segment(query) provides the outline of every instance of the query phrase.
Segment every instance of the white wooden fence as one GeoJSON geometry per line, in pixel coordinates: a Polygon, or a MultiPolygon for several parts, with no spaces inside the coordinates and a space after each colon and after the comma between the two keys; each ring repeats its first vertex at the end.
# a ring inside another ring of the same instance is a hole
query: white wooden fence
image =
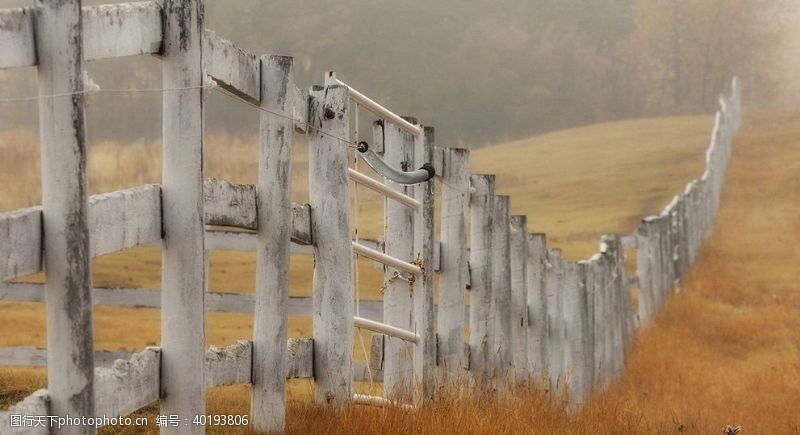
{"type": "MultiPolygon", "coordinates": [[[[509,216],[510,198],[496,195],[493,175],[469,175],[468,150],[434,147],[433,129],[389,111],[330,74],[307,93],[295,86],[291,57],[251,55],[203,28],[202,0],[171,0],[84,7],[76,0],[39,0],[34,8],[0,10],[0,68],[35,66],[39,76],[43,206],[0,214],[0,282],[45,270],[46,285],[4,283],[0,295],[5,300],[47,301],[48,349],[0,348],[0,364],[47,366],[49,385],[0,415],[2,433],[93,433],[95,428],[11,428],[10,414],[92,416],[122,416],[160,399],[162,414],[188,418],[205,413],[206,388],[243,382],[252,385],[251,423],[256,431],[279,430],[284,427],[286,378],[313,378],[318,403],[417,404],[433,398],[438,386],[471,384],[480,388],[500,388],[526,382],[566,393],[574,405],[621,374],[637,325],[647,325],[690,267],[716,216],[733,134],[740,125],[740,91],[734,78],[732,97],[721,98],[703,175],[690,183],[658,216],[645,218],[633,236],[603,236],[598,254],[583,262],[566,262],[541,234],[529,234],[525,216],[509,216]],[[88,197],[84,125],[85,60],[147,54],[158,55],[163,64],[163,183],[88,197]],[[247,186],[202,178],[203,92],[214,83],[260,110],[259,183],[247,186]],[[434,181],[411,186],[376,181],[348,167],[351,103],[375,113],[373,146],[395,168],[432,163],[442,184],[441,242],[434,241],[434,181]],[[92,304],[162,307],[162,345],[132,355],[93,351],[92,304]],[[91,288],[90,258],[148,243],[162,246],[163,290],[91,288]],[[255,295],[226,295],[207,292],[206,255],[212,249],[256,251],[257,273],[255,295]],[[385,243],[350,240],[349,181],[385,194],[385,243]],[[204,349],[204,318],[206,310],[254,313],[254,337],[223,349],[204,349]],[[360,303],[357,318],[351,273],[354,254],[385,264],[385,301],[360,303]],[[309,136],[309,204],[293,204],[289,201],[293,133],[309,136]],[[292,252],[314,254],[313,299],[289,298],[288,265],[292,252]],[[352,360],[354,326],[375,331],[369,368],[352,360]],[[314,338],[286,340],[288,315],[312,315],[314,338]],[[638,314],[632,306],[623,250],[637,247],[638,314]],[[367,370],[384,381],[385,398],[353,394],[353,381],[367,379],[367,370]],[[434,304],[433,273],[440,274],[438,305],[434,304]],[[236,227],[238,231],[220,231],[219,226],[236,227]]],[[[162,427],[162,433],[203,433],[203,426],[162,427]]]]}

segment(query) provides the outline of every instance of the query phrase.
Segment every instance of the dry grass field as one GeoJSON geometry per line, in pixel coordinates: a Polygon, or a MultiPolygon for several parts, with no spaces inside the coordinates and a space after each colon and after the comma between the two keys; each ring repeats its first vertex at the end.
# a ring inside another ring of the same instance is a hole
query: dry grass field
{"type": "MultiPolygon", "coordinates": [[[[292,382],[287,433],[719,433],[725,424],[741,424],[745,434],[799,433],[800,429],[800,293],[795,280],[800,243],[800,148],[793,145],[800,136],[799,110],[775,110],[748,114],[736,143],[716,229],[690,276],[650,328],[640,332],[624,377],[608,391],[595,395],[583,411],[570,415],[540,391],[520,391],[509,400],[450,398],[415,412],[354,407],[337,410],[322,410],[303,400],[311,385],[306,381],[292,382]]],[[[551,245],[564,248],[569,259],[583,258],[595,251],[599,235],[609,232],[630,233],[641,217],[657,212],[686,182],[700,173],[711,127],[710,116],[637,120],[584,127],[479,150],[472,155],[473,171],[498,174],[500,192],[512,195],[512,212],[529,214],[531,231],[548,232],[551,245]]],[[[159,180],[159,145],[145,143],[124,147],[111,143],[96,143],[90,147],[90,186],[95,193],[159,180]]],[[[38,203],[38,157],[34,138],[22,132],[0,135],[0,186],[14,186],[0,193],[0,211],[38,203]]],[[[102,349],[137,349],[159,341],[159,310],[99,307],[95,310],[96,346],[102,349]]],[[[95,284],[159,288],[160,274],[158,249],[137,248],[95,260],[95,284]]],[[[0,303],[0,345],[45,345],[44,309],[40,303],[0,303]]],[[[208,139],[207,172],[212,176],[246,182],[256,179],[252,159],[243,158],[256,147],[246,139],[214,135],[208,139]]],[[[252,255],[226,252],[212,255],[211,290],[253,292],[252,255]]],[[[46,383],[43,369],[0,368],[0,409],[46,383]]],[[[209,344],[222,345],[250,336],[251,317],[237,314],[208,313],[207,332],[209,344]]],[[[247,386],[217,388],[208,392],[208,413],[247,414],[250,401],[247,386]]],[[[380,226],[380,203],[375,197],[359,193],[367,203],[361,210],[361,234],[374,233],[380,226]]],[[[292,294],[308,294],[311,265],[308,258],[293,257],[292,294]]],[[[376,298],[380,277],[365,263],[361,264],[363,297],[376,298]]],[[[310,320],[292,318],[289,327],[291,336],[310,336],[310,320]]],[[[302,200],[304,155],[300,149],[295,167],[297,199],[302,200]]],[[[131,429],[107,428],[105,433],[134,433],[131,429]]],[[[141,412],[152,416],[158,411],[155,405],[141,412]]]]}

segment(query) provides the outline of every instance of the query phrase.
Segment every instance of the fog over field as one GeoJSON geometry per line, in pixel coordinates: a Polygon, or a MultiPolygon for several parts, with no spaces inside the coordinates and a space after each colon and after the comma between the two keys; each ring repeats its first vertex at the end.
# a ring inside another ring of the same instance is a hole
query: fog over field
{"type": "MultiPolygon", "coordinates": [[[[484,5],[451,0],[393,2],[344,0],[335,2],[238,0],[206,2],[206,26],[253,53],[277,53],[295,56],[297,81],[303,87],[322,82],[323,71],[336,70],[344,80],[399,113],[412,114],[435,127],[441,144],[480,146],[528,137],[534,134],[603,121],[662,115],[712,113],[717,97],[733,74],[739,75],[746,86],[746,104],[774,105],[800,102],[800,74],[796,73],[800,37],[795,29],[797,0],[538,0],[534,1],[504,0],[484,5]]],[[[87,116],[89,140],[114,139],[126,142],[136,138],[153,139],[160,135],[161,96],[155,93],[101,95],[93,99],[87,116]]],[[[160,86],[160,63],[155,59],[131,58],[91,63],[88,67],[93,80],[103,88],[156,88],[160,86]]],[[[225,129],[232,133],[254,133],[258,127],[254,111],[218,95],[212,95],[206,107],[207,130],[225,129]]],[[[26,70],[0,72],[0,96],[36,95],[35,75],[26,70]]],[[[36,103],[0,105],[1,128],[36,125],[36,103]]],[[[28,6],[33,0],[0,0],[0,7],[28,6]]],[[[105,0],[91,0],[84,5],[109,3],[105,0]]]]}

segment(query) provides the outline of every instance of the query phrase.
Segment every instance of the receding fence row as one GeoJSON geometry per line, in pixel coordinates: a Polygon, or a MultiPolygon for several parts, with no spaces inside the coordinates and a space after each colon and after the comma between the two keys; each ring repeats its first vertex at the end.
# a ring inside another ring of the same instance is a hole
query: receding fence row
{"type": "MultiPolygon", "coordinates": [[[[175,0],[83,7],[79,0],[41,1],[34,8],[0,10],[0,68],[36,66],[40,85],[43,206],[0,214],[0,275],[2,300],[47,302],[48,349],[21,347],[0,349],[0,365],[47,366],[49,386],[0,414],[0,431],[15,433],[94,433],[94,428],[11,427],[10,415],[124,416],[160,399],[162,414],[186,417],[205,414],[205,389],[219,385],[252,384],[251,427],[260,432],[284,428],[286,378],[313,378],[317,403],[417,406],[450,387],[505,391],[519,384],[543,387],[577,405],[622,374],[636,326],[649,323],[690,267],[716,216],[732,139],[740,125],[740,91],[734,79],[733,96],[721,100],[703,173],[658,216],[646,218],[632,236],[603,235],[598,253],[585,261],[567,262],[542,234],[530,233],[526,217],[509,215],[511,198],[495,194],[495,176],[469,173],[469,150],[435,147],[433,129],[408,116],[401,118],[328,72],[324,84],[302,92],[294,83],[292,57],[251,55],[203,28],[202,0],[175,0]],[[84,115],[85,61],[142,54],[158,55],[163,64],[163,183],[89,197],[87,191],[84,115]],[[202,178],[203,92],[214,84],[260,110],[257,184],[245,185],[202,178]],[[93,350],[92,304],[161,308],[162,344],[133,354],[93,350]],[[140,245],[162,246],[162,290],[92,288],[90,272],[91,258],[140,245]],[[405,184],[388,175],[381,181],[348,166],[348,151],[367,152],[352,132],[352,107],[375,115],[370,146],[389,168],[426,171],[441,183],[440,241],[434,241],[434,179],[405,184]],[[253,295],[207,293],[207,252],[214,249],[256,251],[256,287],[253,295]],[[351,182],[386,196],[382,242],[352,239],[351,182]],[[253,312],[253,336],[225,348],[205,349],[205,311],[253,312]],[[382,264],[385,289],[383,301],[354,301],[354,254],[382,264]],[[290,202],[293,135],[307,135],[309,152],[309,204],[290,202]],[[289,264],[292,252],[314,255],[313,298],[289,298],[289,264]],[[374,331],[368,364],[353,361],[354,327],[374,331]],[[307,339],[287,339],[288,316],[311,315],[314,335],[307,339]],[[354,394],[354,381],[383,381],[384,397],[354,394]],[[636,278],[626,276],[625,248],[636,248],[636,278]],[[45,285],[8,282],[44,270],[45,285]],[[632,302],[631,283],[638,282],[638,313],[632,302]]],[[[162,433],[203,433],[203,426],[163,427],[162,433]]]]}

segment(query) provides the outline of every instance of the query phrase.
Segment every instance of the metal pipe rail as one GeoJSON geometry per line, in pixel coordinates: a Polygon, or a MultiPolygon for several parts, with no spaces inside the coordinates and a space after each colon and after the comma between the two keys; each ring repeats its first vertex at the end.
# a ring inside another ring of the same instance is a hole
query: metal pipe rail
{"type": "Polygon", "coordinates": [[[354,316],[354,326],[360,328],[368,330],[404,340],[418,345],[420,338],[418,334],[383,323],[360,317],[354,316]]]}
{"type": "Polygon", "coordinates": [[[387,255],[382,252],[366,247],[356,242],[352,242],[353,251],[358,255],[368,258],[386,265],[417,276],[421,276],[423,272],[419,266],[403,261],[391,256],[387,255]]]}
{"type": "Polygon", "coordinates": [[[357,171],[351,168],[348,168],[348,174],[351,180],[379,193],[380,193],[389,198],[399,202],[415,210],[419,210],[421,206],[420,201],[401,192],[397,191],[378,181],[373,179],[368,176],[357,171]]]}
{"type": "Polygon", "coordinates": [[[421,127],[410,123],[398,115],[392,112],[337,78],[335,72],[331,71],[326,74],[326,84],[335,84],[347,87],[350,99],[354,100],[361,106],[368,110],[377,116],[383,119],[393,123],[402,129],[416,136],[421,136],[423,132],[421,127]]]}
{"type": "Polygon", "coordinates": [[[416,170],[407,172],[394,169],[384,162],[369,146],[367,142],[363,141],[358,144],[357,150],[364,161],[374,170],[381,175],[396,183],[404,185],[411,185],[423,183],[430,180],[436,175],[434,167],[429,163],[424,164],[421,168],[416,170]]]}

